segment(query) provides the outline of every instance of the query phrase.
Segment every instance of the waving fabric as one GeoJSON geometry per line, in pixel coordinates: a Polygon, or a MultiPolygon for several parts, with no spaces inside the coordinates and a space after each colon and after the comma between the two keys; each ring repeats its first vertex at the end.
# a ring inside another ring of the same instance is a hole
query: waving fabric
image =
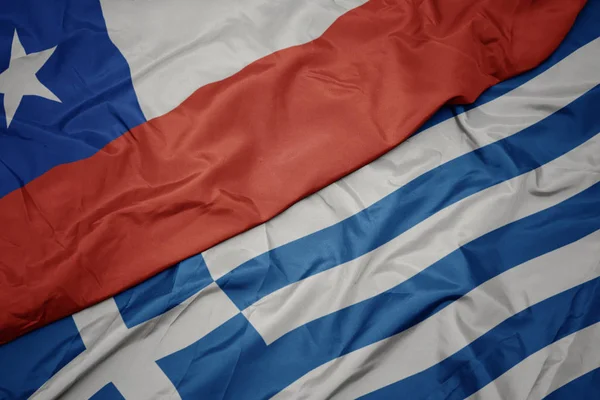
{"type": "MultiPolygon", "coordinates": [[[[158,273],[173,264],[276,215],[296,201],[351,172],[405,140],[444,103],[471,103],[485,88],[537,65],[558,46],[586,1],[582,0],[438,1],[373,0],[344,13],[328,27],[308,43],[287,43],[278,50],[250,61],[226,77],[214,72],[215,79],[196,77],[204,73],[191,53],[204,48],[204,42],[223,31],[236,31],[239,38],[249,25],[251,40],[255,22],[242,23],[261,8],[236,13],[208,31],[192,37],[194,19],[155,25],[158,35],[137,36],[135,13],[130,15],[124,29],[120,1],[49,2],[6,2],[8,23],[3,25],[3,59],[9,62],[5,75],[29,60],[47,61],[36,74],[39,84],[31,89],[7,84],[3,89],[6,121],[2,138],[0,200],[0,342],[10,340],[25,332],[89,306],[158,273]],[[165,74],[174,74],[178,79],[156,91],[148,89],[148,80],[165,80],[165,74]],[[163,30],[175,30],[168,42],[152,42],[163,30]],[[166,98],[165,104],[147,98],[166,98]]],[[[136,8],[169,7],[186,14],[186,1],[157,6],[155,2],[132,2],[136,8]]],[[[265,33],[273,36],[287,28],[278,26],[265,33]]],[[[302,28],[313,32],[310,17],[302,28]]],[[[315,1],[307,12],[320,13],[315,1]]],[[[228,57],[237,58],[237,49],[230,49],[228,57]]],[[[262,46],[248,39],[247,47],[262,46]]]]}

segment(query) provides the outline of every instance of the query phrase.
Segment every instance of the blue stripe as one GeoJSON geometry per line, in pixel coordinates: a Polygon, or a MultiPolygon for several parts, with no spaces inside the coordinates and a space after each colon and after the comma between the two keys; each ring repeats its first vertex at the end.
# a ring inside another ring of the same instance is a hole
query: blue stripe
{"type": "Polygon", "coordinates": [[[36,75],[42,84],[51,90],[62,102],[57,102],[34,96],[24,96],[8,129],[2,105],[5,96],[0,94],[0,198],[43,174],[55,166],[90,157],[123,133],[145,121],[134,91],[127,62],[109,38],[99,0],[52,0],[0,0],[2,20],[0,27],[0,73],[9,66],[13,36],[16,29],[26,52],[31,53],[42,51],[56,46],[56,50],[36,75]]]}
{"type": "MultiPolygon", "coordinates": [[[[600,369],[596,369],[570,382],[544,398],[548,400],[596,400],[600,399],[600,369]]],[[[595,346],[599,345],[598,343],[590,345],[595,346]]]]}
{"type": "Polygon", "coordinates": [[[532,170],[564,154],[600,132],[600,120],[597,116],[596,105],[600,103],[600,85],[566,107],[538,123],[519,133],[448,162],[420,176],[368,208],[337,224],[265,253],[243,264],[218,280],[219,285],[240,309],[244,309],[261,298],[287,285],[354,259],[381,246],[442,209],[484,189],[532,170]]]}
{"type": "Polygon", "coordinates": [[[600,278],[596,278],[581,285],[545,300],[511,317],[469,345],[438,364],[420,373],[371,393],[361,398],[367,399],[426,398],[430,400],[462,400],[474,393],[529,356],[554,342],[600,321],[600,278]]]}
{"type": "Polygon", "coordinates": [[[126,400],[121,394],[113,383],[111,382],[100,389],[97,393],[92,396],[89,400],[126,400]]]}
{"type": "Polygon", "coordinates": [[[553,207],[495,230],[469,243],[407,281],[380,295],[311,322],[292,331],[267,346],[253,327],[241,316],[236,317],[191,346],[158,361],[159,365],[177,387],[184,399],[194,399],[202,392],[221,398],[266,398],[273,395],[309,371],[328,361],[396,334],[426,319],[490,278],[531,259],[566,245],[600,229],[600,215],[598,211],[600,195],[600,183],[553,207]],[[490,263],[490,254],[502,255],[490,263]]]}
{"type": "Polygon", "coordinates": [[[15,340],[0,346],[0,399],[22,399],[27,398],[63,367],[86,349],[72,316],[58,321],[20,337],[15,340]]]}
{"type": "Polygon", "coordinates": [[[127,327],[130,328],[160,315],[178,305],[214,281],[211,276],[201,255],[196,255],[156,275],[136,286],[122,292],[114,297],[116,303],[127,327]]]}

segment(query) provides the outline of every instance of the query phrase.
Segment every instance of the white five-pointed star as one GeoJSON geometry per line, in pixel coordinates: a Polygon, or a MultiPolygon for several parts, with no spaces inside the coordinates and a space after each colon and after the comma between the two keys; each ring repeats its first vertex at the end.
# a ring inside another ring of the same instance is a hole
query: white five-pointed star
{"type": "Polygon", "coordinates": [[[53,53],[56,47],[36,53],[26,54],[15,29],[11,52],[11,57],[8,69],[0,73],[0,93],[4,93],[4,107],[7,127],[9,126],[24,95],[33,95],[42,97],[54,101],[61,102],[59,98],[38,80],[36,74],[53,53]]]}

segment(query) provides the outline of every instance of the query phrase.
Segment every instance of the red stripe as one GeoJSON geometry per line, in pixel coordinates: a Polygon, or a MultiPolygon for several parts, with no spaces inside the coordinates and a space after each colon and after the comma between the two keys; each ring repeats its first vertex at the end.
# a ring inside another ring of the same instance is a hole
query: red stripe
{"type": "Polygon", "coordinates": [[[133,129],[88,159],[57,167],[0,201],[0,342],[5,342],[27,331],[87,307],[145,279],[177,262],[276,215],[294,202],[362,166],[403,141],[446,101],[471,102],[488,86],[537,65],[559,44],[586,0],[480,0],[373,0],[341,17],[322,37],[310,43],[278,52],[257,61],[228,79],[201,88],[172,112],[133,129]]]}

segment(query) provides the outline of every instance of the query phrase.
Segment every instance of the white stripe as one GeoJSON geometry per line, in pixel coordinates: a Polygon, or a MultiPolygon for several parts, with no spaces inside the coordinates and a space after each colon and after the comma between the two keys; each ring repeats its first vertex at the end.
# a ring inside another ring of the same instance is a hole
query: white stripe
{"type": "Polygon", "coordinates": [[[470,400],[497,400],[514,399],[541,400],[555,390],[565,385],[580,376],[600,367],[600,322],[588,327],[563,338],[533,354],[476,393],[469,397],[470,400]]]}
{"type": "Polygon", "coordinates": [[[405,281],[467,243],[491,231],[557,204],[588,188],[600,180],[600,134],[562,156],[537,169],[476,193],[442,210],[375,250],[353,260],[287,286],[263,298],[244,310],[244,314],[268,344],[290,331],[313,320],[375,296],[405,281]]]}
{"type": "Polygon", "coordinates": [[[433,366],[469,344],[511,316],[552,296],[600,276],[600,230],[578,241],[520,265],[486,282],[424,321],[401,333],[333,360],[311,371],[279,393],[275,398],[280,399],[333,398],[340,399],[353,399],[398,381],[433,366]]]}
{"type": "Polygon", "coordinates": [[[240,312],[237,308],[214,282],[198,293],[174,308],[148,321],[128,329],[122,319],[116,304],[112,298],[76,314],[73,317],[87,349],[69,363],[41,387],[31,398],[36,399],[50,399],[59,398],[69,400],[87,399],[111,381],[127,400],[170,399],[180,399],[179,395],[174,386],[154,361],[186,347],[192,344],[240,312]]]}
{"type": "Polygon", "coordinates": [[[481,147],[512,135],[538,122],[577,98],[600,82],[600,38],[577,50],[577,51],[544,73],[509,93],[491,102],[446,121],[418,134],[377,160],[315,194],[297,203],[285,212],[266,223],[239,235],[204,252],[203,256],[213,277],[218,279],[241,264],[267,251],[337,223],[366,208],[426,172],[444,163],[481,147]]]}
{"type": "Polygon", "coordinates": [[[109,35],[126,59],[130,67],[134,87],[141,107],[147,119],[163,115],[177,106],[201,86],[224,79],[251,63],[278,50],[308,42],[321,35],[337,18],[350,9],[362,5],[366,0],[196,0],[148,0],[142,1],[100,0],[109,35]]]}

